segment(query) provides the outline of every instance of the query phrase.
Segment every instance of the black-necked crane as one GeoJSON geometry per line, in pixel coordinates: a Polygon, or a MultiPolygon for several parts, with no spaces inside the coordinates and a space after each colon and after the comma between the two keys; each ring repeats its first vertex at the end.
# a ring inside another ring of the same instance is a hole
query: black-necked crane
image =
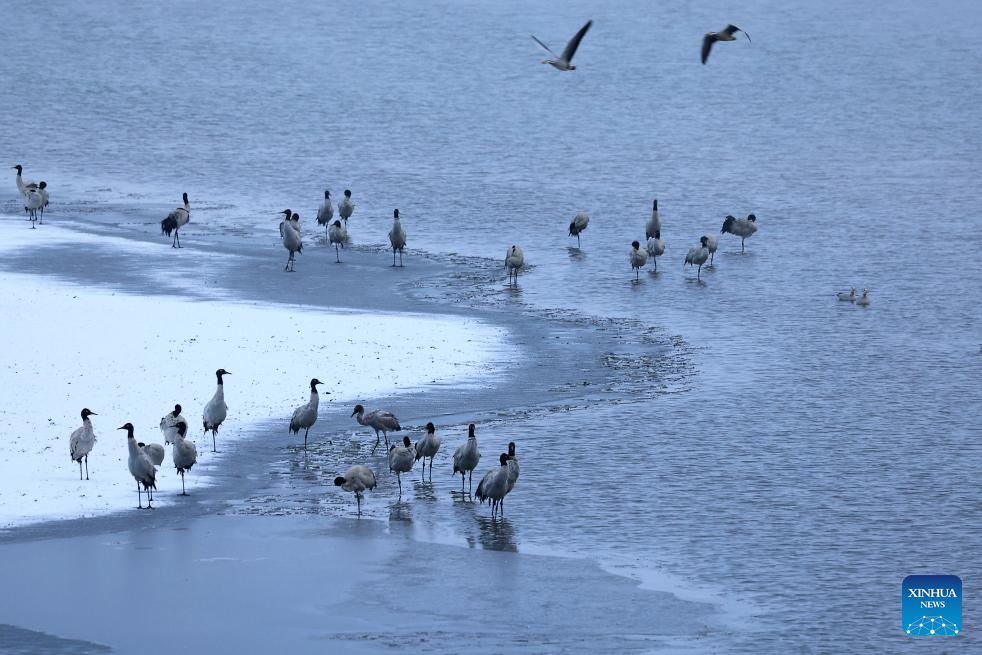
{"type": "Polygon", "coordinates": [[[322,383],[316,378],[312,378],[309,384],[310,388],[310,396],[307,403],[297,408],[294,412],[289,425],[289,431],[293,434],[298,434],[300,429],[304,429],[305,433],[304,449],[306,450],[307,446],[307,437],[310,429],[315,423],[318,417],[319,395],[316,387],[322,383]]]}
{"type": "Polygon", "coordinates": [[[569,225],[569,236],[575,236],[577,239],[577,247],[580,248],[580,235],[588,226],[590,218],[585,212],[578,212],[573,218],[569,225]]]}
{"type": "Polygon", "coordinates": [[[708,240],[706,236],[700,237],[700,245],[690,248],[684,261],[684,267],[686,264],[698,266],[697,275],[697,279],[701,279],[701,267],[709,259],[708,240]]]}
{"type": "Polygon", "coordinates": [[[399,209],[395,209],[393,215],[393,223],[388,235],[393,252],[393,260],[392,267],[396,266],[395,261],[396,250],[399,252],[399,266],[403,267],[403,255],[406,244],[406,233],[400,219],[399,209]]]}
{"type": "Polygon", "coordinates": [[[161,221],[161,227],[162,233],[169,236],[173,233],[172,247],[177,248],[181,248],[179,237],[179,232],[180,228],[188,223],[190,218],[190,208],[187,192],[183,193],[183,207],[179,207],[170,212],[167,217],[161,221]]]}
{"type": "Polygon", "coordinates": [[[731,215],[727,215],[721,229],[721,234],[726,233],[732,234],[741,238],[741,251],[745,252],[745,239],[753,235],[758,229],[756,222],[756,216],[750,213],[746,219],[737,219],[731,215]]]}
{"type": "Polygon", "coordinates": [[[410,472],[416,459],[415,454],[415,450],[409,436],[404,436],[402,445],[393,444],[389,447],[388,456],[388,461],[390,470],[396,473],[399,486],[399,496],[401,499],[401,473],[406,473],[410,472]]]}
{"type": "Polygon", "coordinates": [[[517,280],[519,272],[524,265],[524,254],[522,249],[516,245],[512,245],[506,252],[506,256],[504,262],[504,267],[508,270],[509,282],[517,285],[517,280]]]}
{"type": "Polygon", "coordinates": [[[128,470],[136,480],[138,492],[138,508],[142,509],[141,484],[147,493],[148,499],[147,509],[152,509],[152,498],[151,491],[156,488],[155,480],[156,470],[152,462],[145,452],[138,446],[134,436],[134,426],[129,422],[117,429],[127,431],[127,441],[129,454],[128,461],[128,470]]]}
{"type": "Polygon", "coordinates": [[[432,480],[433,459],[439,450],[441,445],[441,440],[432,422],[426,423],[426,433],[415,443],[415,456],[416,460],[423,460],[422,464],[421,479],[425,473],[426,467],[426,457],[430,457],[430,480],[432,480]]]}
{"type": "Polygon", "coordinates": [[[718,41],[736,41],[735,32],[743,32],[749,41],[751,40],[748,34],[744,31],[736,26],[729,24],[724,29],[719,32],[707,32],[704,36],[701,53],[701,58],[702,64],[706,64],[713,44],[718,41]]]}
{"type": "Polygon", "coordinates": [[[461,473],[462,479],[462,484],[461,493],[464,494],[464,478],[468,477],[468,488],[470,491],[472,480],[472,475],[480,460],[481,456],[478,446],[475,432],[477,427],[472,422],[468,427],[468,438],[465,443],[457,447],[453,456],[453,474],[461,473]]]}
{"type": "Polygon", "coordinates": [[[88,455],[92,450],[97,440],[89,417],[97,414],[84,407],[81,411],[82,426],[73,431],[70,436],[70,455],[73,462],[78,462],[80,469],[80,481],[82,478],[82,460],[85,459],[85,480],[89,479],[87,463],[88,455]]]}
{"type": "Polygon", "coordinates": [[[216,371],[217,383],[217,387],[213,396],[206,405],[202,415],[204,432],[206,433],[211,430],[213,438],[213,452],[217,452],[216,437],[219,426],[223,423],[227,416],[227,406],[225,402],[223,378],[224,375],[229,375],[231,373],[221,368],[216,371]]]}
{"type": "Polygon", "coordinates": [[[363,493],[367,490],[373,490],[376,486],[376,478],[374,473],[368,467],[361,465],[354,465],[347,470],[344,476],[335,477],[334,484],[340,487],[345,491],[354,493],[357,501],[358,511],[358,516],[362,515],[360,507],[363,493]]]}
{"type": "Polygon", "coordinates": [[[648,255],[646,250],[641,249],[639,241],[632,241],[632,248],[629,254],[630,261],[632,268],[636,273],[636,281],[639,280],[639,274],[640,270],[646,264],[648,255]]]}
{"type": "Polygon", "coordinates": [[[387,431],[397,432],[402,430],[401,426],[397,418],[390,412],[382,410],[375,410],[366,414],[364,406],[357,404],[354,409],[351,416],[356,418],[357,422],[361,425],[371,427],[375,432],[377,439],[372,451],[374,453],[380,442],[379,432],[381,432],[385,439],[386,444],[388,447],[387,431]]]}

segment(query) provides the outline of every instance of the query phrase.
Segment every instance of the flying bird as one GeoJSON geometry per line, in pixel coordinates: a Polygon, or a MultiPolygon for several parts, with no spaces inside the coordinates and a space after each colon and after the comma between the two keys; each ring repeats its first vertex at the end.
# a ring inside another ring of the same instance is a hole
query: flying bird
{"type": "Polygon", "coordinates": [[[552,59],[545,59],[540,62],[543,64],[549,64],[561,71],[571,71],[577,68],[570,63],[577,50],[582,39],[592,25],[592,20],[588,20],[586,24],[578,31],[568,43],[562,55],[558,56],[545,44],[532,34],[532,38],[554,58],[552,59]]]}
{"type": "Polygon", "coordinates": [[[734,34],[737,32],[743,32],[747,37],[748,41],[751,40],[748,34],[737,26],[729,24],[725,29],[719,32],[709,32],[705,34],[703,41],[701,56],[702,64],[706,64],[713,44],[717,41],[732,41],[736,40],[734,34]]]}

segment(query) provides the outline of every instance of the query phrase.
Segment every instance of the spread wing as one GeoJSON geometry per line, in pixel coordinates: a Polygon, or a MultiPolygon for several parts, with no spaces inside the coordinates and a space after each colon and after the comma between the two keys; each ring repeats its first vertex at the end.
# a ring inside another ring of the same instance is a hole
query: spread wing
{"type": "Polygon", "coordinates": [[[549,47],[536,37],[534,35],[530,35],[535,41],[551,55],[558,60],[558,57],[549,47]]]}
{"type": "Polygon", "coordinates": [[[747,37],[749,42],[751,40],[748,34],[740,28],[734,25],[730,24],[722,31],[727,35],[732,36],[737,32],[743,32],[747,37]]]}
{"type": "Polygon", "coordinates": [[[592,20],[588,20],[586,24],[580,29],[568,43],[563,53],[562,57],[567,63],[571,61],[582,39],[592,25],[592,20]]]}
{"type": "Polygon", "coordinates": [[[701,58],[702,64],[705,64],[707,60],[711,50],[713,44],[716,40],[715,36],[711,34],[706,34],[703,41],[701,54],[701,58]]]}

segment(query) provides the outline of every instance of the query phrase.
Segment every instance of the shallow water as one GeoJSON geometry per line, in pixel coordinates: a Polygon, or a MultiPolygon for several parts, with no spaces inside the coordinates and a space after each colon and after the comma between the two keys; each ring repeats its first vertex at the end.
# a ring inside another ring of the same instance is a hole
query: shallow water
{"type": "MultiPolygon", "coordinates": [[[[490,547],[584,555],[638,575],[661,570],[754,615],[725,645],[729,652],[838,652],[874,649],[913,650],[919,642],[900,638],[898,587],[908,573],[955,573],[969,583],[979,577],[978,427],[981,403],[979,216],[973,192],[982,171],[976,128],[981,57],[973,45],[981,9],[958,2],[904,5],[880,13],[861,3],[749,3],[736,7],[566,4],[473,2],[399,6],[365,1],[318,6],[222,2],[151,6],[51,3],[44,21],[5,21],[0,121],[44,126],[43,140],[13,129],[0,132],[0,150],[52,185],[52,220],[78,220],[153,239],[159,219],[188,190],[194,210],[184,243],[269,245],[269,259],[279,261],[275,212],[289,205],[311,222],[325,186],[337,197],[349,186],[358,204],[348,229],[364,254],[385,240],[392,208],[400,207],[410,244],[458,270],[451,284],[420,284],[405,293],[466,312],[472,306],[558,319],[574,309],[582,324],[568,350],[609,393],[557,393],[538,387],[526,396],[549,402],[528,412],[519,389],[503,400],[505,416],[481,426],[501,443],[517,440],[524,472],[507,508],[510,532],[490,547]],[[680,269],[685,252],[703,233],[717,233],[725,213],[758,215],[760,229],[741,254],[737,238],[722,234],[716,265],[700,276],[680,269]],[[659,197],[667,255],[635,285],[627,260],[630,241],[641,237],[652,197],[659,197]],[[531,32],[557,48],[589,16],[595,21],[568,76],[541,66],[531,32]],[[732,20],[755,39],[717,45],[708,66],[697,64],[700,34],[732,20]],[[511,243],[523,244],[530,266],[515,290],[504,290],[497,262],[511,243]],[[582,341],[607,338],[610,318],[623,344],[605,374],[594,366],[609,349],[582,341]],[[582,208],[592,216],[580,250],[565,233],[571,216],[582,208]],[[637,391],[653,364],[674,367],[680,378],[637,391]],[[835,290],[870,287],[869,309],[835,301],[835,290]],[[844,609],[860,620],[839,622],[844,609]]],[[[448,498],[417,487],[420,501],[404,507],[421,539],[461,543],[483,534],[448,498]]],[[[444,417],[458,439],[470,417],[444,417]]],[[[12,180],[3,195],[4,209],[16,210],[12,180]]],[[[969,601],[963,622],[977,625],[981,614],[969,601]]]]}

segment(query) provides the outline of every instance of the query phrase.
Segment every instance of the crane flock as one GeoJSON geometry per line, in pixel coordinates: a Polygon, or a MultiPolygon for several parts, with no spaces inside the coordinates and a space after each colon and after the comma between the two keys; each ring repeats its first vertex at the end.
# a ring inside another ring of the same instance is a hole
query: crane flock
{"type": "MultiPolygon", "coordinates": [[[[401,422],[390,412],[378,409],[369,412],[359,403],[351,414],[359,424],[373,429],[377,438],[372,453],[385,437],[388,468],[397,475],[400,499],[402,494],[401,475],[410,471],[417,460],[423,460],[421,475],[425,475],[427,456],[430,460],[430,480],[441,441],[432,422],[427,423],[424,435],[414,445],[407,435],[400,444],[389,444],[388,433],[402,431],[401,422]]],[[[142,495],[147,495],[147,508],[152,508],[153,493],[156,488],[156,467],[162,464],[165,454],[164,445],[136,442],[134,425],[128,422],[117,429],[127,431],[128,468],[137,483],[138,507],[142,509],[142,495]]],[[[514,487],[520,474],[514,441],[479,482],[475,497],[491,505],[492,518],[503,514],[505,497],[514,487]]],[[[182,478],[182,495],[186,495],[185,475],[197,461],[197,448],[187,436],[188,423],[179,404],[161,419],[160,426],[166,446],[171,444],[174,467],[182,478]]],[[[327,229],[328,243],[336,248],[336,263],[340,263],[340,249],[350,242],[347,227],[355,207],[351,190],[346,188],[336,210],[340,219],[336,221],[330,190],[326,190],[316,215],[318,224],[327,229]]],[[[640,271],[650,258],[653,271],[657,271],[657,259],[666,253],[657,198],[653,200],[650,218],[645,223],[645,241],[633,240],[628,258],[638,282],[640,271]]],[[[23,166],[17,164],[15,181],[33,230],[42,219],[49,202],[48,184],[23,179],[23,166]]],[[[88,459],[97,441],[90,417],[97,415],[87,408],[81,411],[82,425],[70,434],[70,456],[88,481],[88,459]]],[[[218,368],[216,390],[202,411],[203,433],[212,432],[213,452],[217,452],[217,431],[228,416],[223,377],[231,373],[218,368]]],[[[468,437],[453,453],[453,475],[460,474],[462,495],[466,477],[469,487],[481,457],[473,423],[468,426],[468,437]]],[[[304,252],[300,216],[287,208],[279,225],[282,244],[289,254],[283,271],[294,272],[296,255],[304,252]]],[[[359,516],[364,492],[377,488],[377,476],[368,466],[355,465],[333,480],[335,485],[355,494],[359,516]]],[[[320,380],[311,378],[309,402],[294,411],[288,428],[293,435],[304,429],[304,446],[306,450],[309,432],[318,419],[320,380]]],[[[560,56],[535,36],[531,37],[552,56],[540,62],[564,72],[576,71],[572,61],[593,21],[587,21],[569,41],[560,56]]],[[[190,222],[190,206],[187,192],[182,194],[183,205],[173,210],[160,222],[162,235],[172,236],[172,248],[182,248],[179,231],[190,222]]],[[[689,249],[683,264],[697,266],[697,280],[707,260],[712,267],[719,244],[716,235],[701,235],[699,244],[689,249]]],[[[741,252],[745,252],[745,241],[759,230],[755,214],[749,214],[744,220],[727,214],[720,232],[741,238],[741,252]]],[[[393,256],[392,265],[402,267],[407,240],[399,209],[395,209],[388,237],[393,256]]],[[[705,65],[715,42],[735,41],[735,33],[744,31],[731,24],[719,32],[706,32],[702,40],[701,61],[705,65]]],[[[510,284],[517,285],[518,275],[525,265],[524,251],[517,244],[508,247],[504,261],[510,284]]],[[[581,248],[581,236],[591,220],[585,211],[576,213],[568,226],[568,236],[577,238],[577,248],[581,248]]],[[[839,299],[863,306],[869,305],[868,288],[857,300],[855,289],[837,294],[839,299]]]]}

